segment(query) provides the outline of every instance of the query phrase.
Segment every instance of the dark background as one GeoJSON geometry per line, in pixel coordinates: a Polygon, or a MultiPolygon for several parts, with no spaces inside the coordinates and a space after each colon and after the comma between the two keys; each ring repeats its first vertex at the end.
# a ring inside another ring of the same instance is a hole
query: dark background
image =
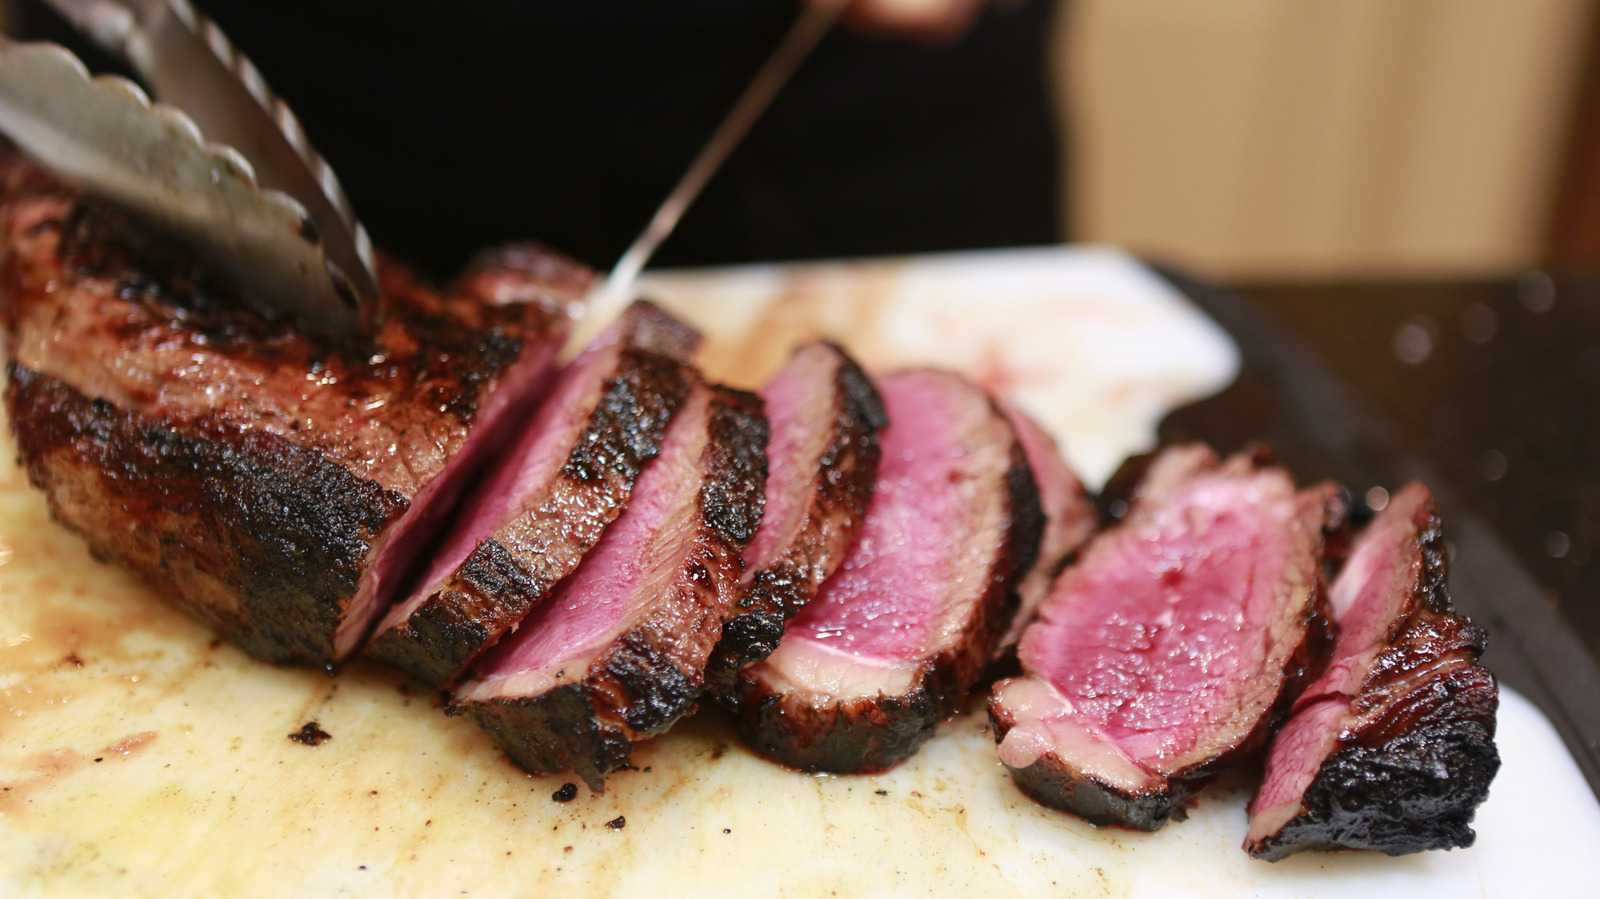
{"type": "MultiPolygon", "coordinates": [[[[379,247],[445,275],[475,250],[503,240],[537,238],[594,266],[607,268],[635,237],[797,14],[794,0],[477,0],[449,5],[389,0],[211,0],[202,4],[287,100],[332,165],[379,247]]],[[[1053,242],[1058,236],[1057,144],[1046,89],[1047,0],[988,9],[960,41],[933,44],[836,30],[816,49],[662,248],[654,262],[669,265],[896,253],[1053,242]]]]}

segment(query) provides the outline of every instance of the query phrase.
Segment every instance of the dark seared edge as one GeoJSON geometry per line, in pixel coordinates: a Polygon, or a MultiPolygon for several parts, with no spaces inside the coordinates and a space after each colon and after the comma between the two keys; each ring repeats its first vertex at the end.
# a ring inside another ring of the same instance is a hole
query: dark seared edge
{"type": "Polygon", "coordinates": [[[55,516],[84,537],[102,557],[124,564],[162,588],[160,593],[260,658],[326,666],[350,651],[396,574],[383,553],[397,557],[428,535],[405,521],[432,522],[428,503],[447,504],[473,470],[476,449],[496,444],[487,413],[513,419],[531,395],[502,393],[510,374],[525,386],[567,327],[558,310],[580,296],[592,273],[537,246],[504,247],[486,254],[444,291],[423,285],[391,260],[379,259],[380,294],[365,331],[325,341],[239,307],[192,261],[103,206],[93,206],[5,146],[0,146],[0,307],[8,362],[26,383],[12,386],[12,423],[20,443],[35,442],[29,478],[49,496],[55,516]],[[71,402],[34,395],[49,383],[80,397],[71,402]],[[50,424],[18,409],[27,404],[54,408],[50,424]],[[139,478],[147,476],[149,496],[140,497],[139,478]]]}
{"type": "Polygon", "coordinates": [[[1253,857],[1276,861],[1303,850],[1368,849],[1391,855],[1471,846],[1476,838],[1470,824],[1501,764],[1494,741],[1499,686],[1492,672],[1478,664],[1488,634],[1455,611],[1447,588],[1448,563],[1440,519],[1430,501],[1420,536],[1422,555],[1416,607],[1390,639],[1352,706],[1357,718],[1341,737],[1337,750],[1324,760],[1302,800],[1302,812],[1279,831],[1246,848],[1253,857]]]}
{"type": "Polygon", "coordinates": [[[887,770],[915,753],[934,733],[942,714],[926,677],[903,695],[817,705],[794,693],[777,694],[751,691],[743,701],[739,722],[742,739],[761,755],[797,770],[872,774],[887,770]]]}
{"type": "Polygon", "coordinates": [[[950,646],[922,664],[912,688],[902,696],[834,702],[819,706],[798,690],[775,697],[749,677],[740,678],[740,731],[747,744],[770,758],[797,769],[846,773],[871,773],[885,770],[911,756],[934,732],[939,720],[957,712],[985,667],[1017,604],[1016,587],[1035,561],[1044,523],[1037,487],[1020,442],[1014,441],[1005,478],[1007,513],[998,552],[985,576],[987,586],[960,634],[950,646]]]}
{"type": "Polygon", "coordinates": [[[743,571],[742,549],[759,528],[764,502],[768,427],[757,395],[716,386],[703,458],[706,474],[699,496],[699,522],[681,568],[673,577],[666,597],[647,596],[653,611],[593,662],[583,682],[561,686],[539,696],[453,704],[448,713],[464,714],[484,729],[517,765],[535,773],[575,770],[595,792],[603,790],[606,775],[628,764],[635,741],[660,734],[693,709],[704,685],[703,667],[718,635],[724,609],[737,592],[743,571]]]}
{"type": "Polygon", "coordinates": [[[654,352],[624,349],[615,375],[606,383],[598,406],[564,466],[545,504],[518,516],[480,544],[455,573],[404,622],[377,636],[368,647],[369,654],[436,686],[447,683],[547,596],[561,578],[570,573],[626,504],[642,466],[657,454],[668,424],[688,393],[692,376],[682,363],[654,352]]]}
{"type": "Polygon", "coordinates": [[[797,540],[779,560],[752,575],[739,598],[734,616],[723,623],[722,635],[713,652],[706,674],[708,691],[730,709],[738,709],[737,675],[742,669],[766,658],[775,650],[787,624],[842,559],[860,526],[873,493],[880,453],[877,436],[888,420],[878,392],[859,365],[840,349],[841,364],[835,373],[834,388],[838,401],[833,419],[833,438],[823,454],[813,480],[814,498],[797,540]]]}
{"type": "Polygon", "coordinates": [[[1499,693],[1492,673],[1473,665],[1429,681],[1386,721],[1376,722],[1323,762],[1302,800],[1305,811],[1277,833],[1249,848],[1254,857],[1276,861],[1303,850],[1368,849],[1394,856],[1427,850],[1471,847],[1476,837],[1470,824],[1500,765],[1493,741],[1499,693]],[[1373,730],[1395,732],[1387,739],[1374,739],[1373,730]]]}
{"type": "Polygon", "coordinates": [[[7,406],[20,457],[34,486],[45,491],[54,518],[86,539],[97,556],[122,565],[169,594],[184,610],[251,654],[268,660],[322,666],[334,662],[332,635],[356,587],[375,536],[408,507],[404,498],[356,476],[316,452],[271,435],[216,428],[174,428],[87,397],[59,381],[13,363],[8,367],[7,406]]]}
{"type": "MultiPolygon", "coordinates": [[[[1128,791],[1068,768],[1052,753],[1045,753],[1038,761],[1024,769],[1008,769],[1023,792],[1046,806],[1071,812],[1097,826],[1118,825],[1144,831],[1159,830],[1172,820],[1183,820],[1186,814],[1183,802],[1205,783],[1205,778],[1168,780],[1166,790],[1146,792],[1128,791]]],[[[1016,722],[1001,703],[991,698],[987,709],[997,744],[1016,722]]]]}
{"type": "MultiPolygon", "coordinates": [[[[1314,492],[1321,501],[1320,536],[1301,640],[1287,660],[1283,671],[1284,681],[1274,706],[1253,731],[1233,752],[1219,761],[1226,763],[1245,761],[1264,752],[1279,727],[1287,721],[1301,693],[1320,677],[1328,666],[1339,632],[1330,601],[1328,572],[1330,555],[1341,560],[1349,546],[1349,494],[1342,486],[1328,483],[1298,491],[1302,498],[1314,492]]],[[[1256,448],[1257,468],[1270,464],[1270,450],[1256,448]]]]}
{"type": "Polygon", "coordinates": [[[757,394],[713,384],[713,399],[708,442],[705,452],[707,476],[699,497],[705,524],[715,541],[740,550],[748,544],[759,528],[764,514],[766,479],[768,475],[767,447],[770,437],[770,427],[764,413],[764,403],[757,394]]]}

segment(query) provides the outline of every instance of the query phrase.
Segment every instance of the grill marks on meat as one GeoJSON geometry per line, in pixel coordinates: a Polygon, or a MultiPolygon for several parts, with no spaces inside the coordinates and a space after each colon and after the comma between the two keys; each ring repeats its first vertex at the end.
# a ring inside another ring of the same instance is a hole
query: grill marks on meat
{"type": "Polygon", "coordinates": [[[628,508],[557,592],[476,666],[476,678],[456,691],[451,714],[465,714],[485,729],[518,765],[536,773],[574,770],[597,792],[607,773],[627,765],[634,742],[659,734],[693,708],[703,686],[705,668],[727,609],[736,601],[743,572],[741,552],[757,531],[762,517],[768,431],[759,399],[751,394],[698,383],[668,431],[659,456],[642,472],[628,508]]]}
{"type": "Polygon", "coordinates": [[[365,562],[382,531],[406,510],[404,499],[290,441],[261,433],[211,437],[168,427],[156,419],[124,412],[105,400],[92,400],[59,380],[12,363],[5,399],[31,483],[46,491],[54,518],[87,539],[95,555],[123,566],[153,584],[184,611],[258,658],[320,665],[335,659],[334,635],[358,586],[365,562]]]}
{"type": "Polygon", "coordinates": [[[1328,670],[1297,700],[1293,716],[1273,740],[1262,785],[1252,802],[1246,849],[1254,856],[1274,861],[1306,849],[1371,849],[1394,855],[1431,849],[1471,846],[1475,836],[1469,825],[1500,764],[1493,742],[1498,695],[1494,676],[1477,664],[1486,635],[1454,612],[1446,588],[1446,562],[1439,520],[1427,488],[1413,483],[1397,493],[1356,541],[1348,563],[1332,585],[1331,601],[1341,629],[1328,670]]]}
{"type": "Polygon", "coordinates": [[[461,512],[409,598],[395,606],[379,625],[369,653],[434,685],[445,684],[513,628],[568,575],[626,505],[641,469],[657,452],[669,422],[689,390],[692,375],[683,363],[700,341],[697,333],[649,303],[635,303],[563,372],[536,416],[531,417],[461,512]]]}
{"type": "Polygon", "coordinates": [[[844,772],[881,771],[910,756],[933,733],[939,718],[956,710],[988,661],[1007,622],[1017,583],[1035,559],[1042,523],[1035,484],[1011,425],[979,388],[955,374],[925,370],[897,373],[878,383],[891,422],[879,437],[882,457],[867,516],[841,566],[790,624],[783,641],[770,657],[742,672],[739,701],[741,734],[755,750],[795,768],[844,772]]]}
{"type": "Polygon", "coordinates": [[[578,297],[588,271],[533,247],[486,256],[443,294],[420,286],[392,264],[381,269],[381,295],[372,333],[342,342],[320,341],[212,298],[200,276],[180,263],[153,263],[128,248],[133,234],[24,162],[0,159],[3,317],[7,338],[10,419],[31,482],[45,492],[56,520],[83,536],[97,555],[135,571],[183,608],[259,658],[314,665],[336,664],[358,644],[413,552],[484,454],[494,451],[506,422],[535,402],[566,327],[558,308],[578,297]]]}
{"type": "Polygon", "coordinates": [[[860,525],[873,490],[879,459],[878,433],[887,423],[881,399],[866,375],[839,347],[820,341],[800,348],[780,373],[761,391],[772,431],[763,523],[746,552],[747,567],[737,603],[731,608],[707,671],[707,685],[723,702],[736,705],[739,693],[733,689],[740,671],[772,654],[788,623],[841,562],[860,525]]]}
{"type": "Polygon", "coordinates": [[[997,683],[989,703],[1002,759],[1022,789],[1046,804],[1074,812],[1091,821],[1154,830],[1179,813],[1180,803],[1220,767],[1261,747],[1274,714],[1318,668],[1328,645],[1321,570],[1325,530],[1342,521],[1342,507],[1332,486],[1298,492],[1285,472],[1241,455],[1220,464],[1208,448],[1191,446],[1167,450],[1152,463],[1122,524],[1098,536],[1058,581],[1017,649],[1024,676],[997,683]]]}

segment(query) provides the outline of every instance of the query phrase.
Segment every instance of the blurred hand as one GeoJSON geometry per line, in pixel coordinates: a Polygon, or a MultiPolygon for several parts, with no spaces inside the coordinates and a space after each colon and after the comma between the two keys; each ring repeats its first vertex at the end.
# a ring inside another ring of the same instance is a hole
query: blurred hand
{"type": "MultiPolygon", "coordinates": [[[[952,39],[965,32],[985,0],[853,0],[844,15],[844,20],[856,30],[934,41],[952,39]]],[[[808,5],[835,3],[840,0],[801,0],[808,5]]]]}

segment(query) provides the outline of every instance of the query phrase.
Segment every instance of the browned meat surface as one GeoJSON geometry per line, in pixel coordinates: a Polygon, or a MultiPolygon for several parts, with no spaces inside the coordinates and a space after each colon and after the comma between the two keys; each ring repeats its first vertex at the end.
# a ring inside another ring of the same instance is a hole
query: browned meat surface
{"type": "Polygon", "coordinates": [[[737,603],[731,609],[707,672],[708,686],[726,703],[736,706],[738,693],[732,689],[740,670],[767,657],[777,646],[787,624],[841,562],[860,525],[872,493],[879,460],[878,433],[886,422],[881,399],[863,370],[837,346],[819,341],[798,349],[783,370],[761,391],[772,432],[763,524],[745,553],[747,566],[737,603]]]}
{"type": "Polygon", "coordinates": [[[547,598],[558,582],[570,573],[627,504],[641,467],[656,454],[668,424],[689,390],[690,378],[683,364],[699,342],[699,334],[647,302],[633,304],[559,375],[540,411],[524,422],[462,510],[408,597],[397,603],[381,621],[368,652],[434,685],[446,684],[547,598]]]}
{"type": "Polygon", "coordinates": [[[1246,758],[1263,746],[1273,721],[1304,682],[1319,671],[1328,647],[1322,567],[1326,532],[1343,522],[1343,505],[1332,485],[1298,492],[1287,473],[1243,454],[1222,462],[1206,447],[1194,445],[1168,449],[1152,462],[1122,523],[1096,537],[1055,585],[1017,648],[1024,676],[996,683],[989,706],[1002,760],[1022,789],[1040,801],[1091,820],[1153,831],[1181,812],[1181,803],[1223,765],[1246,758]]]}
{"type": "Polygon", "coordinates": [[[877,772],[908,758],[964,700],[989,660],[1014,608],[1015,588],[1035,559],[1043,523],[1034,479],[1012,426],[980,388],[955,373],[919,369],[892,375],[878,382],[890,423],[880,435],[881,458],[875,488],[865,519],[841,565],[793,621],[775,653],[741,672],[739,704],[741,733],[754,750],[792,767],[839,772],[877,772]]]}
{"type": "Polygon", "coordinates": [[[693,709],[704,685],[704,671],[728,607],[735,601],[743,572],[742,550],[754,535],[762,518],[768,432],[758,397],[698,383],[667,431],[659,456],[644,467],[627,508],[550,600],[540,606],[476,666],[473,678],[455,692],[451,713],[467,715],[485,729],[516,763],[533,772],[576,771],[594,790],[602,790],[606,774],[628,764],[635,742],[660,734],[693,709]]]}
{"type": "Polygon", "coordinates": [[[1432,849],[1470,846],[1476,836],[1469,825],[1500,764],[1493,740],[1498,694],[1495,677],[1478,663],[1486,634],[1454,612],[1446,586],[1447,562],[1440,522],[1429,491],[1413,483],[1397,493],[1355,542],[1350,558],[1331,588],[1331,603],[1341,629],[1328,670],[1298,698],[1292,718],[1273,739],[1262,784],[1252,802],[1246,848],[1253,856],[1273,860],[1307,849],[1369,849],[1396,855],[1432,849]]]}
{"type": "Polygon", "coordinates": [[[86,538],[97,555],[142,575],[170,600],[259,658],[313,665],[334,665],[357,646],[421,544],[478,462],[540,395],[565,326],[564,308],[586,288],[588,271],[535,247],[513,248],[485,256],[445,292],[423,287],[394,265],[382,267],[382,294],[372,334],[339,342],[320,341],[239,310],[209,293],[200,274],[180,262],[161,262],[130,250],[135,234],[11,154],[0,157],[0,281],[10,378],[6,394],[12,429],[32,483],[46,492],[54,517],[86,538]]]}

